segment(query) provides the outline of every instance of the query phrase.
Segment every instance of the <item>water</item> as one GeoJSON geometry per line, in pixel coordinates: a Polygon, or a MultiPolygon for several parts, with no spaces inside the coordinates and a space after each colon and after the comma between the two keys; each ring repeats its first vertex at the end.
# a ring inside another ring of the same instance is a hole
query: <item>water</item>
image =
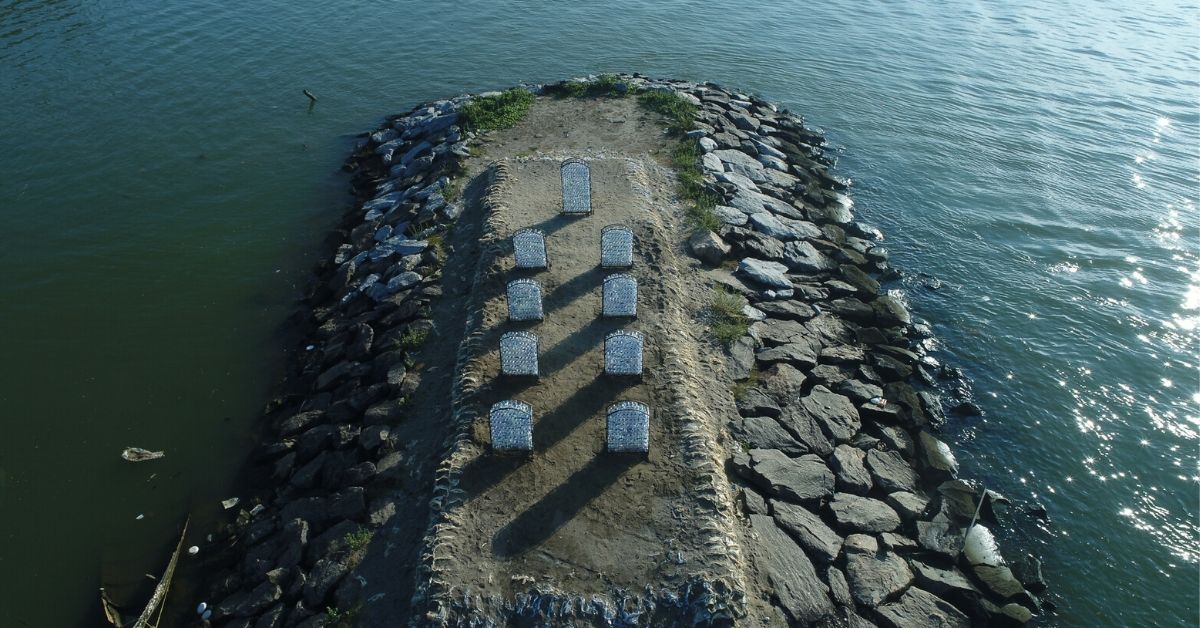
{"type": "Polygon", "coordinates": [[[855,180],[856,212],[885,231],[897,266],[912,272],[898,287],[919,315],[933,322],[951,360],[971,375],[987,415],[948,427],[965,472],[1014,499],[1020,528],[1003,542],[1024,544],[1046,559],[1061,625],[1194,625],[1198,613],[1197,326],[1200,322],[1197,187],[1200,10],[1195,4],[1164,2],[827,3],[736,7],[697,2],[527,2],[390,3],[26,1],[0,0],[0,315],[6,348],[0,374],[0,626],[96,625],[96,586],[135,583],[160,566],[186,513],[211,519],[247,449],[249,430],[283,356],[278,334],[321,239],[348,202],[339,166],[357,133],[423,99],[612,69],[709,80],[754,91],[803,113],[846,150],[838,169],[855,180]],[[168,451],[160,462],[128,465],[117,456],[129,444],[168,451]],[[1046,505],[1051,522],[1038,525],[1020,512],[1035,501],[1046,505]],[[302,88],[321,98],[310,111],[302,88]]]}

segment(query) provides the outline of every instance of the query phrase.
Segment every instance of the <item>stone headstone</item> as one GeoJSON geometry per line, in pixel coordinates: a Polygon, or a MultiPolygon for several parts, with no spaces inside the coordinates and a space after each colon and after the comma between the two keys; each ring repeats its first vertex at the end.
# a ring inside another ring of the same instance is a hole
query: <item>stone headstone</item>
{"type": "Polygon", "coordinates": [[[603,302],[602,313],[603,317],[637,317],[637,281],[634,277],[624,274],[614,274],[606,277],[603,283],[603,293],[602,298],[603,302]]]}
{"type": "Polygon", "coordinates": [[[592,212],[590,193],[590,170],[586,163],[577,159],[568,159],[562,163],[561,169],[562,191],[563,198],[562,213],[572,215],[586,215],[592,212]]]}
{"type": "Polygon", "coordinates": [[[538,350],[538,339],[536,335],[525,331],[510,331],[502,335],[500,341],[500,349],[502,373],[508,376],[531,376],[535,377],[539,375],[538,350]]]}
{"type": "Polygon", "coordinates": [[[546,249],[545,236],[542,231],[535,229],[520,229],[512,237],[516,267],[520,269],[543,269],[548,267],[548,261],[546,249]]]}
{"type": "Polygon", "coordinates": [[[601,266],[605,268],[630,268],[633,263],[633,233],[629,228],[622,225],[610,225],[602,228],[601,243],[601,266]]]}
{"type": "Polygon", "coordinates": [[[629,330],[618,330],[607,335],[605,339],[604,352],[604,372],[608,375],[622,375],[641,376],[643,367],[643,354],[644,338],[640,332],[629,330]]]}
{"type": "Polygon", "coordinates": [[[507,292],[509,320],[514,321],[539,321],[543,319],[542,296],[541,285],[531,279],[516,279],[508,283],[507,292]]]}
{"type": "Polygon", "coordinates": [[[499,451],[532,451],[532,408],[528,403],[512,400],[505,400],[492,405],[489,415],[492,449],[499,451]]]}
{"type": "Polygon", "coordinates": [[[606,445],[609,452],[637,452],[644,453],[648,452],[649,428],[649,409],[645,404],[631,401],[625,401],[610,405],[607,415],[606,445]]]}

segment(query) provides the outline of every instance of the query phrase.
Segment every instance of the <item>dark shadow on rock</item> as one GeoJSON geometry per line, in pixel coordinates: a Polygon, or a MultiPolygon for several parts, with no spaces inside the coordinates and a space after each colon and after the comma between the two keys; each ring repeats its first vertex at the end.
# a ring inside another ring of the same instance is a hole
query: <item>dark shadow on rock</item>
{"type": "Polygon", "coordinates": [[[634,456],[601,454],[594,458],[585,466],[498,531],[493,539],[492,550],[494,555],[504,558],[511,558],[522,554],[543,542],[574,517],[590,502],[612,485],[628,470],[640,462],[641,458],[634,456]]]}

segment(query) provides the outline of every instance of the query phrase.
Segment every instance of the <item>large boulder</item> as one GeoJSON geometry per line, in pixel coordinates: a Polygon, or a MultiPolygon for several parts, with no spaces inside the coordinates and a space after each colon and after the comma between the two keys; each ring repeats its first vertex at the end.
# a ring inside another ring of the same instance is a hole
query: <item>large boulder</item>
{"type": "Polygon", "coordinates": [[[755,341],[748,336],[742,336],[729,345],[729,353],[730,359],[729,363],[730,375],[734,380],[743,380],[749,378],[755,363],[755,341]]]}
{"type": "Polygon", "coordinates": [[[836,493],[829,505],[836,521],[841,528],[856,532],[871,533],[888,532],[896,529],[901,523],[900,517],[893,509],[883,502],[875,499],[846,493],[836,493]]]}
{"type": "Polygon", "coordinates": [[[829,588],[818,576],[812,563],[801,548],[779,527],[771,517],[760,515],[750,515],[751,525],[757,535],[765,572],[784,610],[791,620],[803,624],[813,624],[833,614],[835,609],[829,598],[829,588]]]}
{"type": "Polygon", "coordinates": [[[830,563],[836,559],[841,550],[843,539],[824,523],[820,518],[805,507],[780,501],[772,501],[774,516],[779,526],[784,529],[819,562],[830,563]]]}
{"type": "Polygon", "coordinates": [[[914,577],[905,560],[894,553],[881,550],[875,538],[870,536],[856,534],[848,537],[843,545],[846,556],[846,573],[853,598],[861,605],[875,607],[910,585],[913,581],[914,577]]]}
{"type": "Polygon", "coordinates": [[[762,416],[779,417],[782,411],[777,402],[759,388],[749,388],[736,399],[735,403],[739,413],[743,416],[762,416]]]}
{"type": "Polygon", "coordinates": [[[885,451],[873,450],[867,453],[866,464],[874,477],[876,484],[888,492],[899,491],[912,492],[916,490],[918,479],[915,471],[907,460],[899,453],[895,451],[885,451]]]}
{"type": "Polygon", "coordinates": [[[778,362],[785,362],[809,370],[817,364],[817,357],[814,349],[809,343],[790,343],[775,347],[767,348],[757,353],[756,358],[760,363],[771,364],[778,362]]]}
{"type": "Polygon", "coordinates": [[[752,471],[752,480],[770,494],[783,499],[796,502],[821,499],[832,494],[834,487],[834,476],[819,456],[810,454],[791,459],[779,450],[757,449],[749,451],[752,471]]]}
{"type": "Polygon", "coordinates": [[[958,467],[956,459],[948,445],[933,436],[923,429],[918,436],[924,467],[931,476],[939,480],[952,479],[956,478],[958,473],[958,467]]]}
{"type": "Polygon", "coordinates": [[[864,466],[865,452],[859,448],[844,444],[840,444],[834,449],[831,464],[836,474],[837,488],[841,491],[862,495],[866,494],[872,486],[871,476],[864,466]]]}
{"type": "Polygon", "coordinates": [[[919,588],[911,587],[896,601],[878,606],[877,611],[883,621],[883,625],[895,628],[909,628],[915,626],[935,628],[969,628],[971,624],[969,618],[951,604],[919,588]]]}
{"type": "Polygon", "coordinates": [[[732,433],[735,439],[753,449],[777,449],[790,456],[798,456],[809,452],[807,447],[797,442],[774,418],[765,417],[748,417],[732,423],[732,433]]]}
{"type": "Polygon", "coordinates": [[[847,397],[833,392],[823,386],[819,385],[814,387],[810,394],[801,400],[801,406],[818,422],[834,442],[847,442],[861,427],[861,421],[858,412],[853,403],[847,397]]]}
{"type": "Polygon", "coordinates": [[[730,246],[723,241],[719,236],[709,231],[698,231],[689,238],[688,242],[690,250],[699,259],[707,264],[715,266],[720,264],[724,258],[730,251],[730,246]]]}
{"type": "Polygon", "coordinates": [[[745,258],[739,263],[738,272],[758,283],[772,288],[783,289],[792,289],[791,281],[786,274],[788,269],[784,264],[751,258],[745,258]]]}
{"type": "Polygon", "coordinates": [[[792,404],[785,407],[779,418],[780,423],[803,445],[811,452],[823,456],[828,456],[833,450],[833,445],[825,435],[821,427],[812,416],[798,404],[792,404]]]}

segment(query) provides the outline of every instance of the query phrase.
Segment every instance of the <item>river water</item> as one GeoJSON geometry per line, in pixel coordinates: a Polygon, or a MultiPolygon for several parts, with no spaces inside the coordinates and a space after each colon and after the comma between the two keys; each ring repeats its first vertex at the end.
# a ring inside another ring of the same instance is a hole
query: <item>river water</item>
{"type": "Polygon", "coordinates": [[[1200,286],[1197,148],[1200,144],[1200,7],[1181,2],[939,2],[719,3],[624,0],[602,3],[524,2],[307,2],[0,0],[0,318],[5,354],[0,379],[0,626],[97,625],[97,586],[124,587],[158,571],[185,515],[212,518],[250,444],[249,432],[284,356],[279,334],[324,234],[350,202],[339,166],[356,134],[424,99],[596,72],[621,70],[712,81],[755,92],[802,113],[843,151],[838,171],[854,179],[855,212],[882,229],[905,280],[894,285],[943,340],[942,360],[961,366],[972,379],[985,416],[952,421],[946,430],[966,474],[1011,497],[1016,531],[1005,534],[1010,555],[1024,548],[1044,558],[1058,625],[1194,625],[1197,618],[1200,409],[1197,362],[1200,286]],[[168,451],[159,462],[130,465],[117,456],[128,444],[168,451]],[[1045,505],[1048,523],[1024,515],[1033,504],[1045,505]],[[302,88],[321,98],[310,110],[302,88]]]}

